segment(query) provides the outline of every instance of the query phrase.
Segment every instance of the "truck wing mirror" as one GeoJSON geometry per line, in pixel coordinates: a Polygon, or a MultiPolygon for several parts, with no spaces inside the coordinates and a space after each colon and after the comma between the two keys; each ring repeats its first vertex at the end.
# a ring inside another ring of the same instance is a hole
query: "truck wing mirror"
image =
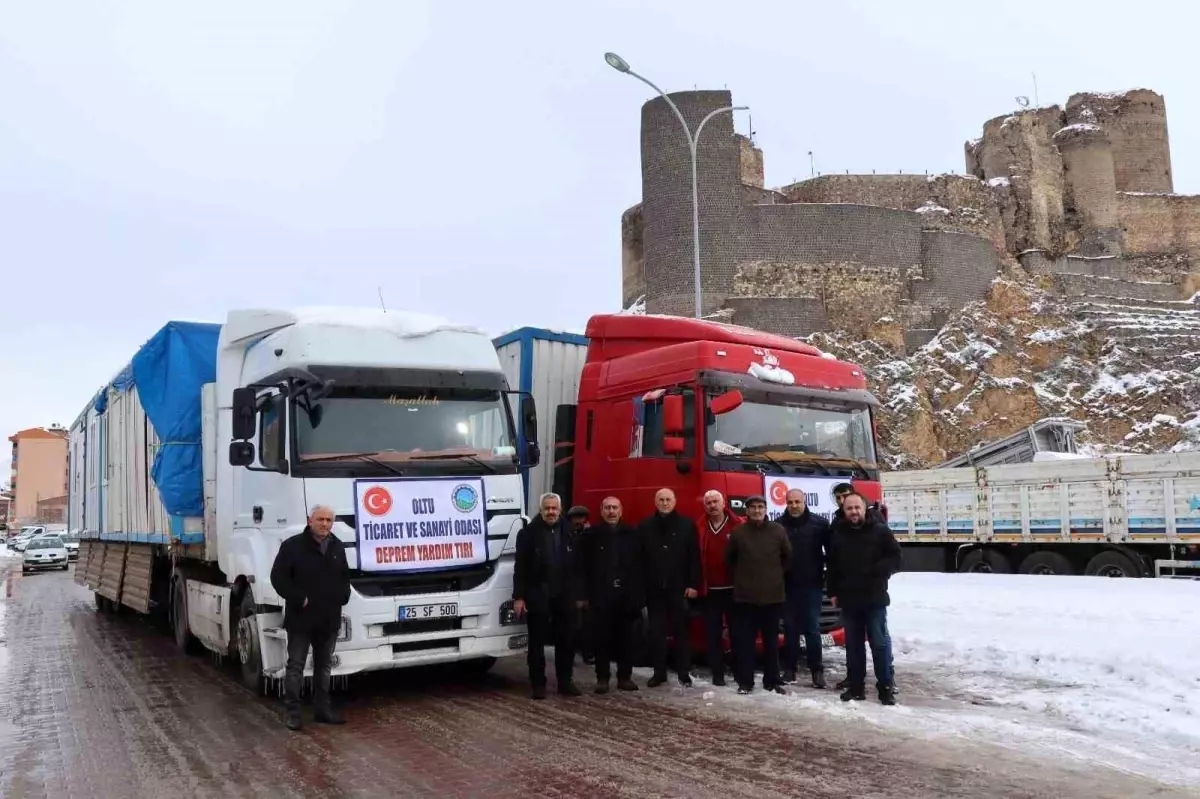
{"type": "Polygon", "coordinates": [[[232,438],[236,440],[248,440],[255,437],[257,425],[256,393],[255,389],[247,387],[233,389],[232,404],[232,438]]]}
{"type": "Polygon", "coordinates": [[[740,390],[734,389],[714,398],[710,402],[710,408],[713,414],[718,416],[732,411],[743,405],[744,397],[740,390]]]}
{"type": "Polygon", "coordinates": [[[662,400],[663,431],[666,436],[677,436],[683,433],[685,428],[684,401],[682,395],[665,395],[662,400]]]}
{"type": "Polygon", "coordinates": [[[254,444],[248,441],[234,441],[230,443],[229,452],[229,463],[233,466],[242,467],[249,466],[255,462],[255,448],[254,444]]]}
{"type": "Polygon", "coordinates": [[[680,436],[666,435],[663,439],[663,450],[664,454],[673,455],[682,455],[685,451],[685,439],[680,436]]]}
{"type": "Polygon", "coordinates": [[[526,442],[536,442],[537,438],[537,424],[536,403],[532,396],[526,395],[521,398],[520,410],[522,435],[526,442]]]}
{"type": "Polygon", "coordinates": [[[530,468],[535,467],[540,463],[540,457],[541,453],[539,444],[535,441],[527,440],[525,446],[526,446],[525,461],[523,465],[530,468]]]}

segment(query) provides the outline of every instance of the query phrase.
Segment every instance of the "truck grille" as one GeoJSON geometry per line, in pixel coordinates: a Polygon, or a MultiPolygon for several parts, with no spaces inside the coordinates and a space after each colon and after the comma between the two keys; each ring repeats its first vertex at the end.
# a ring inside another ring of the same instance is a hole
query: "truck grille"
{"type": "Polygon", "coordinates": [[[488,562],[480,565],[439,572],[411,574],[377,575],[351,569],[350,578],[351,585],[360,595],[368,597],[416,595],[468,591],[478,587],[490,579],[495,570],[495,562],[488,562]]]}
{"type": "Polygon", "coordinates": [[[462,629],[462,618],[452,618],[450,619],[430,619],[390,622],[378,626],[382,636],[451,631],[462,629]]]}

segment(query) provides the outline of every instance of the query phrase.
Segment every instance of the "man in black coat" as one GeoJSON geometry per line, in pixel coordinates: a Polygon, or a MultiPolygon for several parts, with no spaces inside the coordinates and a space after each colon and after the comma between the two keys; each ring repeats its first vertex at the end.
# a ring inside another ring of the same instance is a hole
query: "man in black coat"
{"type": "MultiPolygon", "coordinates": [[[[577,596],[577,609],[573,618],[573,647],[581,656],[586,665],[594,662],[594,647],[592,643],[592,632],[586,604],[581,596],[577,596]]],[[[584,505],[573,505],[566,514],[572,546],[580,553],[584,534],[589,525],[590,510],[584,505]]]]}
{"type": "Polygon", "coordinates": [[[896,703],[890,634],[887,627],[888,581],[901,567],[901,550],[887,524],[869,514],[865,498],[852,492],[843,502],[844,518],[834,521],[828,563],[827,585],[830,598],[842,611],[847,659],[847,687],[840,697],[843,701],[864,700],[866,662],[863,633],[870,645],[880,701],[888,705],[896,703]]]}
{"type": "Polygon", "coordinates": [[[674,638],[674,665],[680,684],[686,687],[691,685],[690,612],[687,600],[696,598],[701,581],[701,568],[695,523],[676,511],[676,498],[672,489],[664,488],[655,493],[656,512],[640,524],[638,528],[648,549],[647,606],[649,621],[648,637],[655,671],[647,686],[653,688],[667,682],[667,635],[674,638]]]}
{"type": "Polygon", "coordinates": [[[287,632],[287,662],[285,678],[286,725],[293,730],[301,729],[300,693],[308,651],[312,648],[314,720],[320,723],[342,724],[345,720],[331,710],[329,695],[331,661],[341,624],[341,609],[350,599],[349,571],[343,543],[331,534],[335,512],[329,507],[318,505],[313,508],[306,527],[302,532],[283,541],[272,567],[271,584],[285,603],[284,627],[287,632]]]}
{"type": "Polygon", "coordinates": [[[645,604],[645,574],[647,555],[644,537],[634,528],[621,522],[622,504],[616,497],[606,497],[601,504],[601,522],[588,528],[582,538],[582,584],[591,627],[591,639],[594,647],[597,684],[594,692],[602,694],[608,693],[612,660],[617,662],[617,688],[624,691],[635,691],[639,688],[632,680],[634,641],[638,621],[645,604]]]}
{"type": "Polygon", "coordinates": [[[546,695],[545,646],[550,643],[555,649],[555,667],[558,694],[577,697],[581,693],[572,678],[574,659],[574,622],[578,592],[578,543],[561,519],[561,500],[557,494],[547,493],[539,501],[539,514],[519,531],[516,548],[513,596],[515,614],[526,617],[528,632],[527,660],[533,699],[544,699],[546,695]]]}
{"type": "Polygon", "coordinates": [[[783,659],[783,683],[795,682],[799,658],[799,638],[804,635],[806,661],[814,688],[822,689],[827,686],[824,676],[820,625],[826,556],[830,543],[830,522],[808,511],[806,492],[793,488],[786,494],[786,510],[777,521],[785,528],[792,547],[792,558],[786,584],[787,598],[783,608],[785,635],[783,659]]]}

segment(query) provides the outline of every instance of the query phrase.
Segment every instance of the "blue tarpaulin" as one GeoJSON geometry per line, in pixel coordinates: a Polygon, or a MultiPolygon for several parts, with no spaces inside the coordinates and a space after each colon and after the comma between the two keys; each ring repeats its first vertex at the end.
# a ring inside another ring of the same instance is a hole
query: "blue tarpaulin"
{"type": "Polygon", "coordinates": [[[134,356],[129,367],[114,380],[111,387],[121,391],[136,385],[141,405],[161,443],[151,468],[151,476],[160,493],[165,510],[171,516],[196,517],[203,515],[202,425],[201,391],[203,384],[215,381],[220,324],[170,322],[151,338],[134,356]]]}

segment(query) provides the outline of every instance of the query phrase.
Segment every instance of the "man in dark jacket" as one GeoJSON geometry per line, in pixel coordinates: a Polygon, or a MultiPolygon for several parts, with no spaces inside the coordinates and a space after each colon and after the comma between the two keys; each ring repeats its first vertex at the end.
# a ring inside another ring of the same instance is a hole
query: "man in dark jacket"
{"type": "Polygon", "coordinates": [[[725,558],[725,553],[731,531],[745,521],[727,510],[724,497],[718,490],[710,490],[703,495],[705,514],[697,521],[699,554],[702,566],[699,593],[705,619],[705,634],[708,662],[714,686],[725,686],[724,639],[725,629],[733,630],[733,594],[732,581],[725,558]]]}
{"type": "Polygon", "coordinates": [[[646,686],[653,688],[667,681],[667,636],[674,638],[674,663],[680,684],[686,687],[692,684],[690,673],[691,652],[688,599],[697,598],[700,581],[700,563],[695,525],[691,520],[676,511],[676,498],[672,489],[662,488],[655,495],[656,512],[640,524],[638,528],[648,549],[647,606],[649,621],[648,637],[653,659],[654,674],[646,686]]]}
{"type": "Polygon", "coordinates": [[[513,591],[514,611],[518,617],[526,616],[528,631],[527,661],[533,699],[544,699],[546,695],[545,646],[550,643],[555,649],[555,669],[559,694],[566,696],[577,696],[581,693],[572,678],[574,660],[573,627],[578,589],[577,545],[561,520],[561,498],[549,492],[540,498],[539,513],[517,535],[513,591]]]}
{"type": "Polygon", "coordinates": [[[901,567],[901,549],[886,523],[869,515],[865,498],[852,492],[843,502],[844,518],[833,524],[827,581],[830,598],[842,611],[847,659],[847,688],[840,696],[843,701],[864,700],[866,660],[864,644],[864,634],[870,645],[880,701],[889,705],[895,703],[894,679],[890,636],[887,627],[888,581],[901,567]]]}
{"type": "Polygon", "coordinates": [[[798,667],[800,635],[804,636],[806,660],[814,688],[822,689],[826,687],[823,668],[820,623],[826,554],[829,546],[830,528],[829,521],[808,511],[806,492],[794,488],[786,494],[786,509],[779,521],[786,531],[792,548],[792,559],[787,581],[787,598],[783,610],[785,631],[783,661],[783,683],[795,682],[798,667]]]}
{"type": "Polygon", "coordinates": [[[601,504],[601,522],[588,528],[582,538],[582,585],[591,625],[591,639],[595,650],[596,694],[608,694],[612,660],[617,662],[617,688],[624,691],[635,691],[639,688],[632,680],[634,641],[637,623],[645,606],[645,574],[647,555],[644,537],[632,527],[621,522],[622,504],[616,497],[605,497],[601,504]]]}
{"type": "MultiPolygon", "coordinates": [[[[594,659],[594,647],[591,642],[591,626],[585,604],[580,596],[577,596],[577,609],[573,618],[573,647],[581,656],[584,664],[591,664],[594,659]]],[[[574,505],[566,512],[569,529],[568,534],[577,552],[582,552],[581,546],[584,532],[589,525],[590,510],[584,505],[574,505]]]]}
{"type": "Polygon", "coordinates": [[[312,648],[314,720],[319,723],[342,724],[345,720],[334,712],[330,706],[329,689],[332,658],[341,624],[341,609],[350,599],[349,571],[343,544],[331,531],[334,523],[334,511],[329,507],[318,505],[313,508],[304,531],[282,542],[271,571],[271,583],[276,592],[285,602],[284,627],[287,633],[287,659],[285,683],[286,726],[293,730],[301,729],[300,693],[308,651],[312,648]]]}
{"type": "Polygon", "coordinates": [[[739,695],[753,691],[755,647],[756,638],[761,634],[764,654],[763,686],[766,690],[785,693],[780,680],[778,657],[778,640],[781,612],[786,595],[785,578],[792,556],[792,549],[786,531],[779,524],[766,520],[766,499],[760,496],[752,496],[746,500],[747,521],[739,526],[731,533],[726,552],[726,560],[732,574],[735,624],[735,640],[734,647],[739,695]]]}

